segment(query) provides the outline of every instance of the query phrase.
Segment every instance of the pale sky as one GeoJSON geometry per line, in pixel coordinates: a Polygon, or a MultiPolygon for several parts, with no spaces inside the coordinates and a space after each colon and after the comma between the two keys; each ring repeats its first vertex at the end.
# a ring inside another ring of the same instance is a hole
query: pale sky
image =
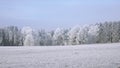
{"type": "Polygon", "coordinates": [[[93,24],[94,24],[98,22],[113,21],[120,21],[120,0],[0,0],[0,27],[12,25],[17,26],[21,28],[21,27],[28,26],[38,29],[40,29],[40,28],[48,30],[55,29],[58,27],[61,28],[67,28],[72,27],[76,25],[93,24]]]}

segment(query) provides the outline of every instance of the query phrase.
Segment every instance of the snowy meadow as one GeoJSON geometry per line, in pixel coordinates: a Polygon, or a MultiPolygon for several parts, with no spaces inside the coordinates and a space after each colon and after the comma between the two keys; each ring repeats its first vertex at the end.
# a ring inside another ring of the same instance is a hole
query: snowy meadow
{"type": "Polygon", "coordinates": [[[34,46],[29,46],[9,47],[11,46],[4,47],[0,47],[0,68],[120,68],[120,43],[114,43],[110,44],[98,44],[86,45],[82,45],[70,46],[72,45],[66,46],[34,46]]]}

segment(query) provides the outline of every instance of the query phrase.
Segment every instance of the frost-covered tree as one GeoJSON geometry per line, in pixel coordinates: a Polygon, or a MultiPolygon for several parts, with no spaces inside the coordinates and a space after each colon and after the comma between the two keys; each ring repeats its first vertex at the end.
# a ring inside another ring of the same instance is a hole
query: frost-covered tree
{"type": "Polygon", "coordinates": [[[23,27],[25,28],[22,28],[21,32],[23,36],[23,45],[26,46],[34,46],[35,44],[35,43],[34,30],[32,28],[28,27],[23,27]]]}
{"type": "Polygon", "coordinates": [[[76,41],[79,46],[79,44],[83,44],[87,43],[88,39],[88,26],[83,26],[82,28],[81,26],[77,33],[77,41],[76,41]]]}
{"type": "Polygon", "coordinates": [[[99,43],[103,43],[107,42],[106,37],[107,36],[104,29],[105,29],[105,25],[104,27],[103,23],[99,23],[98,26],[99,31],[98,32],[98,38],[97,42],[99,43]]]}
{"type": "Polygon", "coordinates": [[[21,44],[20,39],[21,41],[21,33],[19,29],[15,26],[9,26],[11,27],[7,27],[7,28],[9,35],[9,41],[10,45],[20,45],[21,44]]]}
{"type": "Polygon", "coordinates": [[[120,21],[116,23],[118,23],[118,33],[119,43],[120,41],[120,21]]]}
{"type": "Polygon", "coordinates": [[[69,34],[68,36],[69,29],[64,29],[63,32],[62,37],[63,35],[63,45],[69,45],[69,34]]]}
{"type": "Polygon", "coordinates": [[[53,37],[54,43],[54,45],[64,45],[64,41],[62,40],[64,39],[63,36],[64,38],[63,33],[64,33],[63,29],[57,28],[54,33],[53,37]]]}
{"type": "Polygon", "coordinates": [[[113,22],[112,24],[112,28],[110,29],[112,32],[112,42],[119,42],[120,38],[119,37],[120,32],[119,34],[120,30],[120,23],[118,22],[113,22]]]}
{"type": "Polygon", "coordinates": [[[6,39],[4,38],[6,38],[5,34],[5,30],[2,28],[0,28],[0,44],[1,46],[5,45],[6,41],[6,39]]]}
{"type": "Polygon", "coordinates": [[[25,36],[24,45],[25,46],[34,46],[34,38],[32,34],[29,34],[25,36]]]}
{"type": "Polygon", "coordinates": [[[52,40],[52,33],[48,32],[47,32],[44,30],[39,30],[38,33],[38,42],[40,46],[52,45],[53,41],[52,40]]]}
{"type": "Polygon", "coordinates": [[[105,29],[103,30],[105,30],[107,42],[113,42],[112,39],[113,39],[112,34],[113,34],[112,30],[113,26],[112,27],[113,23],[111,22],[105,22],[104,25],[105,25],[105,29]]]}
{"type": "Polygon", "coordinates": [[[1,40],[1,45],[6,46],[17,46],[21,45],[21,41],[20,43],[21,38],[21,34],[19,29],[15,26],[10,26],[8,27],[7,27],[0,29],[0,34],[1,38],[0,36],[1,40]]]}
{"type": "Polygon", "coordinates": [[[90,25],[88,28],[87,41],[86,43],[90,44],[93,43],[97,43],[98,41],[97,42],[98,37],[98,33],[99,29],[97,24],[95,25],[90,25]]]}
{"type": "Polygon", "coordinates": [[[41,45],[39,46],[52,45],[76,45],[83,44],[100,43],[107,43],[120,42],[120,22],[107,22],[103,23],[99,23],[94,25],[80,26],[79,25],[69,29],[65,29],[57,28],[56,30],[47,32],[46,31],[41,29],[41,30],[36,31],[29,27],[25,27],[21,29],[19,29],[19,28],[15,26],[11,26],[0,28],[0,45],[3,46],[19,46],[21,45],[28,46],[41,45]]]}
{"type": "Polygon", "coordinates": [[[68,35],[69,29],[63,29],[57,28],[54,32],[53,38],[53,42],[55,42],[52,44],[57,45],[68,45],[69,43],[69,36],[68,35]]]}
{"type": "Polygon", "coordinates": [[[4,28],[2,30],[2,41],[1,45],[4,46],[10,46],[9,36],[9,32],[8,29],[4,28]]]}
{"type": "Polygon", "coordinates": [[[101,43],[110,43],[115,42],[119,40],[118,38],[119,36],[119,32],[118,34],[119,30],[119,26],[118,23],[110,22],[106,22],[104,23],[100,23],[98,29],[99,27],[98,36],[98,42],[101,43]]]}
{"type": "Polygon", "coordinates": [[[2,30],[0,28],[0,46],[2,42],[3,37],[2,39],[2,30]]]}
{"type": "Polygon", "coordinates": [[[53,45],[53,39],[52,32],[47,32],[46,34],[47,38],[46,36],[47,40],[46,46],[47,45],[53,45]]]}
{"type": "Polygon", "coordinates": [[[80,26],[76,26],[72,28],[71,29],[68,33],[69,39],[69,44],[72,45],[76,45],[77,43],[77,39],[78,33],[80,29],[80,26]]]}

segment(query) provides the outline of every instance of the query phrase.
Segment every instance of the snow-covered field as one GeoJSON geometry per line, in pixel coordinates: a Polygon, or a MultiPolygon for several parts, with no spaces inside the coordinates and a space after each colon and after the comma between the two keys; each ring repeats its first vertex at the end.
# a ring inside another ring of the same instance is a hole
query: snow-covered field
{"type": "Polygon", "coordinates": [[[45,47],[39,46],[34,46],[26,47],[28,46],[14,47],[0,47],[0,68],[120,68],[120,45],[119,43],[116,43],[112,44],[97,44],[89,45],[71,46],[43,46],[45,47]]]}

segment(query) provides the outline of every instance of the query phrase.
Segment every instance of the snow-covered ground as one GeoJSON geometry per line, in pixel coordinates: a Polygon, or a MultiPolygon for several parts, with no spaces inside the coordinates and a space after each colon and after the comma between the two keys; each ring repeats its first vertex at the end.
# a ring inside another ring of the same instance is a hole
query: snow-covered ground
{"type": "Polygon", "coordinates": [[[43,46],[45,47],[39,46],[33,46],[27,47],[29,46],[13,47],[0,47],[0,68],[120,68],[120,44],[118,43],[115,43],[111,44],[97,44],[89,45],[65,46],[43,46]]]}

